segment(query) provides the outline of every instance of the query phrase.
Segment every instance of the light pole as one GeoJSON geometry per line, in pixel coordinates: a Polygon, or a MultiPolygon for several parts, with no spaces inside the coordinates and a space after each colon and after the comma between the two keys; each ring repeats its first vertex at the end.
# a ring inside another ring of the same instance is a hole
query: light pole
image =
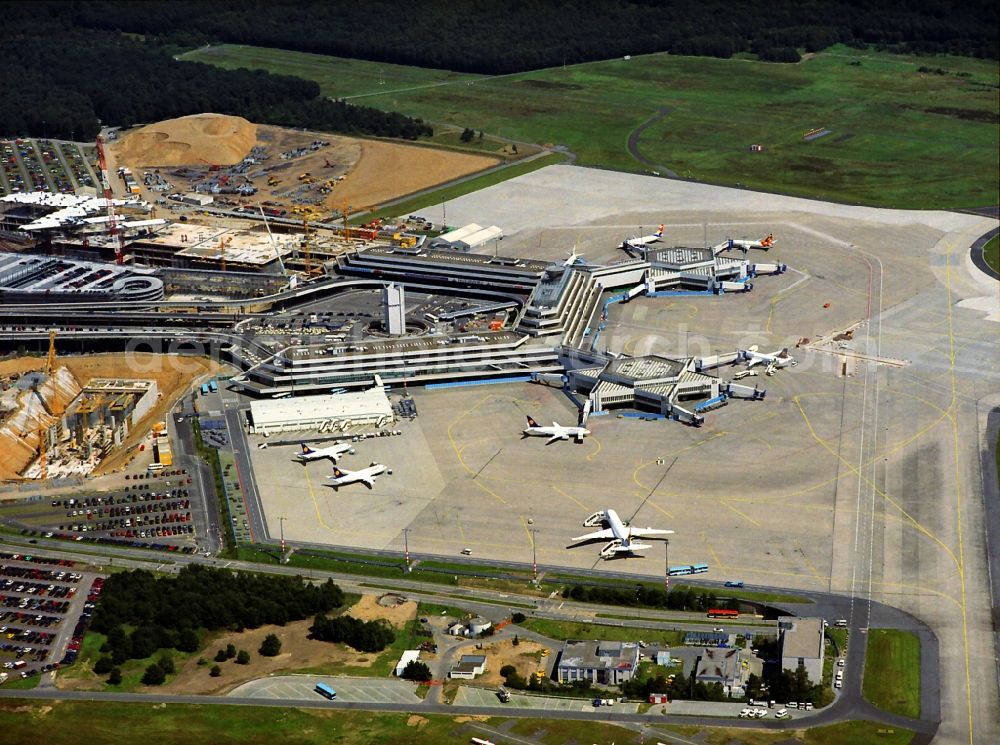
{"type": "Polygon", "coordinates": [[[410,560],[408,548],[408,536],[409,528],[403,528],[404,546],[405,572],[408,573],[411,571],[410,566],[410,560]]]}
{"type": "Polygon", "coordinates": [[[285,564],[285,543],[283,531],[283,526],[284,522],[287,518],[283,516],[278,516],[279,523],[280,529],[280,555],[279,564],[285,564]]]}
{"type": "Polygon", "coordinates": [[[537,529],[533,528],[530,531],[531,537],[533,560],[532,559],[533,582],[537,586],[538,580],[537,555],[536,548],[536,541],[537,529]]]}
{"type": "Polygon", "coordinates": [[[669,595],[670,584],[669,575],[670,577],[669,566],[669,539],[665,539],[665,590],[669,595]]]}

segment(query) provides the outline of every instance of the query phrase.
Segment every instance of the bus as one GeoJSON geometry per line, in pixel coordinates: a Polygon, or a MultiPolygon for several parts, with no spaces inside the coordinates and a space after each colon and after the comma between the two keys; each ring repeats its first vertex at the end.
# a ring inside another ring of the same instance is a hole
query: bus
{"type": "Polygon", "coordinates": [[[208,385],[203,383],[201,386],[201,393],[203,396],[208,395],[209,391],[209,389],[208,385]]]}
{"type": "Polygon", "coordinates": [[[685,565],[670,567],[668,571],[669,576],[689,575],[691,574],[706,573],[709,568],[707,564],[699,564],[695,565],[685,565]]]}
{"type": "Polygon", "coordinates": [[[218,390],[218,388],[217,383],[215,379],[212,379],[209,383],[209,387],[212,393],[219,391],[218,390]]]}
{"type": "Polygon", "coordinates": [[[316,684],[314,691],[330,700],[335,700],[337,695],[335,690],[324,683],[320,682],[316,684]]]}
{"type": "Polygon", "coordinates": [[[730,618],[735,619],[739,617],[739,611],[735,610],[721,609],[713,608],[708,610],[707,615],[708,618],[730,618]]]}

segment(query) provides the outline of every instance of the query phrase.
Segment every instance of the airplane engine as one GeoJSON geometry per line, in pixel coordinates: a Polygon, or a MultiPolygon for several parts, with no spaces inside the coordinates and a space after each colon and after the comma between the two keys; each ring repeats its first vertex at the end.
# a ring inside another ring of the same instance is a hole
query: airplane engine
{"type": "Polygon", "coordinates": [[[593,527],[603,525],[606,519],[606,513],[603,511],[598,511],[589,516],[583,523],[583,527],[593,527]]]}

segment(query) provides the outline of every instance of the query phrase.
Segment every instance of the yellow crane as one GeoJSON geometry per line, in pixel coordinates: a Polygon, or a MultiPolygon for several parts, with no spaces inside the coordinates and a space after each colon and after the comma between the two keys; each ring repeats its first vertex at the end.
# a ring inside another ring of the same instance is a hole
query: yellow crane
{"type": "Polygon", "coordinates": [[[56,354],[55,341],[57,333],[57,329],[49,329],[49,346],[47,359],[45,369],[44,371],[47,376],[51,374],[55,366],[56,354]]]}

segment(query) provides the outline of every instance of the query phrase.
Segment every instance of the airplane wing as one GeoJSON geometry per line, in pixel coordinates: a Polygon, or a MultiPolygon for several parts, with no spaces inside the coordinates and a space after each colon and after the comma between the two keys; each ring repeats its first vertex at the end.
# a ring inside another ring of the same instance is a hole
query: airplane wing
{"type": "Polygon", "coordinates": [[[571,539],[575,542],[596,540],[611,539],[615,537],[613,531],[609,528],[608,528],[571,539]]]}
{"type": "Polygon", "coordinates": [[[568,435],[564,433],[560,433],[554,435],[547,440],[545,444],[548,445],[558,440],[564,440],[568,439],[568,435]]]}
{"type": "Polygon", "coordinates": [[[374,485],[375,477],[373,476],[367,476],[359,478],[359,480],[366,485],[369,489],[373,489],[374,485]]]}
{"type": "Polygon", "coordinates": [[[630,536],[641,537],[672,534],[675,532],[671,530],[664,530],[648,528],[630,528],[630,536]]]}
{"type": "Polygon", "coordinates": [[[762,359],[758,357],[751,357],[747,362],[747,369],[751,368],[762,361],[762,359]]]}

